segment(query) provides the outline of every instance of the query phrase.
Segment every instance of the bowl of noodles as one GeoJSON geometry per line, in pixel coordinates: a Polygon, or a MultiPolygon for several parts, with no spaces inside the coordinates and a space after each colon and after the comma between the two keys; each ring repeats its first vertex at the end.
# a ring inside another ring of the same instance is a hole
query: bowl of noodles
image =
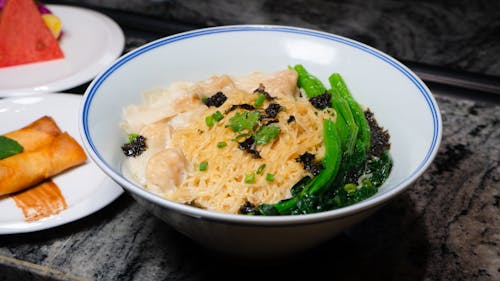
{"type": "Polygon", "coordinates": [[[153,214],[177,230],[210,249],[227,254],[255,258],[271,258],[301,252],[324,242],[365,218],[406,189],[424,172],[436,155],[441,138],[441,120],[438,107],[428,88],[413,72],[393,58],[369,46],[341,36],[314,30],[286,26],[238,25],[195,30],[156,40],[124,55],[94,80],[86,91],[80,112],[81,120],[80,129],[85,149],[99,167],[153,214]]]}

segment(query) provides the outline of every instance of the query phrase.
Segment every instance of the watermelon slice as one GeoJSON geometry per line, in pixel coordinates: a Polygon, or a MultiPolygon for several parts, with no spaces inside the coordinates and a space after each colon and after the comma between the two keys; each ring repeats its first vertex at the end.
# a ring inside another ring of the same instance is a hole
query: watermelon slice
{"type": "Polygon", "coordinates": [[[0,19],[0,67],[12,66],[17,65],[51,60],[64,58],[64,54],[60,48],[58,42],[44,22],[38,8],[33,0],[7,0],[0,19]]]}

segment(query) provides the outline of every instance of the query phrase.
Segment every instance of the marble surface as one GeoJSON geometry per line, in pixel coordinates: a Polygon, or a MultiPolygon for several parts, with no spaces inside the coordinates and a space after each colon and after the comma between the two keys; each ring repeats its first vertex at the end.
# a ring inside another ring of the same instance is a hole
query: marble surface
{"type": "MultiPolygon", "coordinates": [[[[82,219],[60,227],[33,233],[0,236],[0,280],[223,280],[288,279],[385,280],[500,280],[500,105],[453,96],[454,89],[431,88],[437,99],[443,118],[443,140],[436,159],[426,172],[405,192],[365,221],[307,253],[284,260],[264,263],[236,261],[207,251],[151,215],[126,194],[100,211],[82,219]]],[[[161,18],[203,25],[242,23],[277,23],[311,27],[333,32],[360,40],[400,58],[486,74],[500,76],[500,36],[496,36],[500,26],[499,4],[488,1],[307,1],[308,8],[303,8],[305,1],[249,1],[244,11],[237,9],[239,1],[151,1],[85,0],[86,3],[138,12],[161,18]]],[[[146,39],[128,36],[128,49],[146,39]]]]}

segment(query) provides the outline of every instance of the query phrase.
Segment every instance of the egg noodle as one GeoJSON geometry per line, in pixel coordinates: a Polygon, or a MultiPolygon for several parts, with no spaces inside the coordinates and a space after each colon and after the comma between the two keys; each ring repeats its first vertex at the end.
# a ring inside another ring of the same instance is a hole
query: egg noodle
{"type": "MultiPolygon", "coordinates": [[[[335,120],[334,109],[322,110],[315,109],[306,98],[302,98],[296,84],[296,76],[287,83],[293,83],[294,87],[292,92],[282,91],[272,83],[272,74],[266,81],[274,88],[268,88],[265,80],[255,80],[254,86],[243,89],[237,87],[238,81],[211,90],[221,91],[228,99],[219,107],[208,107],[202,103],[201,98],[213,95],[215,92],[203,93],[196,84],[186,84],[185,90],[187,99],[194,104],[192,108],[173,115],[169,113],[164,119],[157,118],[149,124],[145,123],[141,128],[131,126],[127,119],[137,120],[139,114],[132,114],[134,107],[124,110],[124,129],[130,133],[144,132],[144,128],[151,128],[150,124],[163,124],[160,134],[164,135],[159,148],[156,144],[149,146],[150,152],[135,158],[127,158],[133,177],[146,188],[176,202],[194,205],[205,209],[229,213],[237,213],[241,206],[247,202],[257,205],[264,203],[273,203],[291,197],[290,188],[305,176],[310,175],[296,159],[306,152],[314,154],[318,161],[324,157],[323,131],[322,120],[326,118],[335,120]],[[280,110],[273,120],[273,125],[280,127],[279,135],[268,143],[254,146],[262,158],[258,158],[239,147],[242,140],[230,126],[230,119],[237,114],[241,114],[249,110],[239,108],[229,111],[233,105],[248,104],[253,106],[258,94],[247,89],[256,89],[261,83],[272,95],[275,99],[267,99],[256,111],[262,112],[272,103],[280,104],[280,110]],[[179,161],[163,167],[151,165],[150,158],[164,149],[177,149],[186,160],[180,172],[181,176],[172,174],[170,181],[163,187],[149,180],[154,169],[168,169],[172,170],[172,166],[179,165],[179,161]],[[218,111],[223,114],[223,118],[211,126],[207,125],[206,119],[218,111]],[[179,116],[184,116],[179,126],[179,116]],[[247,180],[250,175],[253,180],[247,180]]],[[[161,92],[166,96],[171,95],[170,90],[161,92]]],[[[147,112],[147,108],[142,108],[141,112],[147,112]]],[[[159,137],[149,136],[156,141],[159,137]]],[[[176,103],[170,103],[175,108],[176,103]]]]}

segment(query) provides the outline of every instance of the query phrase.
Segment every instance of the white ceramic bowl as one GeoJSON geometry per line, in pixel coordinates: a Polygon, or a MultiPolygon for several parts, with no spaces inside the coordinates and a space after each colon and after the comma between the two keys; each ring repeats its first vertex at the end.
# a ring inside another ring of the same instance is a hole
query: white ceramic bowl
{"type": "Polygon", "coordinates": [[[389,56],[364,44],[336,35],[312,30],[283,26],[267,26],[241,25],[196,30],[167,37],[147,44],[123,56],[94,80],[86,91],[81,108],[81,133],[85,149],[98,166],[136,199],[141,204],[174,228],[209,248],[225,253],[249,257],[275,257],[308,249],[323,242],[370,215],[379,207],[403,191],[424,172],[435,156],[441,139],[441,119],[437,105],[429,90],[419,78],[405,66],[389,56]],[[217,213],[169,201],[147,191],[122,175],[121,164],[124,158],[120,148],[126,137],[119,127],[123,107],[130,104],[142,102],[142,91],[167,85],[178,80],[197,81],[207,79],[214,74],[244,75],[256,71],[272,72],[295,64],[302,64],[312,73],[327,83],[328,76],[335,71],[342,75],[355,98],[361,103],[370,107],[381,125],[389,130],[392,145],[391,149],[394,165],[390,176],[376,195],[360,203],[344,208],[315,214],[296,216],[268,217],[236,215],[217,213]]]}

